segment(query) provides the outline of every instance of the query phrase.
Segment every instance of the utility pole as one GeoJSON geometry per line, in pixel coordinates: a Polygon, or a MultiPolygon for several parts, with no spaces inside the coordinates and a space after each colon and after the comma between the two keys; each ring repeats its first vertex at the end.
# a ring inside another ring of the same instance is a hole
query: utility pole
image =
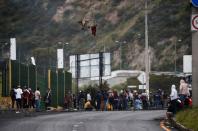
{"type": "Polygon", "coordinates": [[[59,90],[58,87],[59,89],[59,81],[58,83],[59,79],[58,76],[59,74],[58,65],[57,63],[57,68],[56,72],[57,76],[57,108],[59,104],[59,99],[58,101],[59,98],[58,96],[59,92],[58,94],[59,90]]]}
{"type": "Polygon", "coordinates": [[[103,56],[103,52],[99,52],[99,85],[101,90],[102,88],[102,81],[103,73],[104,65],[103,56]]]}
{"type": "Polygon", "coordinates": [[[18,85],[21,85],[21,51],[20,53],[21,50],[19,45],[19,60],[18,67],[19,65],[18,69],[18,73],[19,77],[18,75],[19,79],[18,77],[19,81],[18,79],[18,85]]]}
{"type": "Polygon", "coordinates": [[[146,92],[148,96],[149,99],[149,53],[148,50],[149,52],[148,47],[148,4],[147,6],[148,2],[149,1],[145,0],[145,64],[146,78],[146,92]]]}
{"type": "MultiPolygon", "coordinates": [[[[57,57],[56,68],[56,86],[57,90],[56,95],[57,95],[56,99],[57,109],[58,107],[58,59],[57,57]]],[[[56,48],[56,52],[58,52],[57,49],[58,49],[58,45],[56,45],[57,47],[56,48]]],[[[57,54],[58,56],[58,53],[57,54]]]]}
{"type": "Polygon", "coordinates": [[[64,99],[65,97],[66,92],[65,81],[65,54],[64,43],[63,46],[63,65],[64,69],[63,67],[64,79],[64,99]]]}
{"type": "Polygon", "coordinates": [[[176,70],[177,65],[177,61],[176,63],[177,57],[177,47],[176,49],[177,40],[175,43],[175,69],[174,70],[176,75],[177,69],[176,70]]]}
{"type": "Polygon", "coordinates": [[[193,106],[198,106],[198,94],[197,96],[198,92],[198,58],[197,60],[198,52],[198,42],[197,44],[198,38],[198,31],[197,27],[198,27],[197,21],[198,21],[196,18],[198,17],[198,4],[196,0],[192,0],[193,5],[192,8],[192,16],[195,14],[194,21],[193,18],[191,20],[191,28],[194,26],[192,25],[196,26],[195,32],[194,30],[192,33],[192,96],[193,106]]]}
{"type": "Polygon", "coordinates": [[[65,69],[66,65],[65,60],[65,44],[66,46],[70,44],[68,42],[64,43],[62,42],[58,42],[59,46],[60,45],[62,44],[63,52],[63,67],[64,81],[64,97],[65,95],[65,90],[66,92],[65,84],[66,86],[65,81],[65,69]]]}
{"type": "Polygon", "coordinates": [[[78,109],[78,98],[77,100],[78,96],[79,90],[79,85],[80,71],[80,56],[81,55],[77,54],[75,56],[76,63],[75,61],[76,65],[75,64],[76,77],[76,106],[78,109]]]}
{"type": "Polygon", "coordinates": [[[120,43],[120,71],[122,68],[122,43],[120,43]]]}
{"type": "Polygon", "coordinates": [[[28,72],[27,71],[28,75],[27,73],[28,77],[28,81],[27,79],[28,83],[27,81],[28,89],[30,87],[29,83],[30,84],[29,80],[30,82],[30,77],[29,79],[30,75],[29,66],[30,65],[28,60],[27,66],[28,72]]]}

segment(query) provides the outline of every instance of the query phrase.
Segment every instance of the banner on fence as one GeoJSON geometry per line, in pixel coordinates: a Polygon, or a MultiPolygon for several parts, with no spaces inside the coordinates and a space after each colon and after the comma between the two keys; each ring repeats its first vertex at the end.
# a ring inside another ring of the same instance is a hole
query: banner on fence
{"type": "Polygon", "coordinates": [[[10,41],[10,59],[12,60],[16,60],[16,38],[11,38],[10,41]]]}
{"type": "Polygon", "coordinates": [[[57,49],[57,65],[58,69],[62,69],[64,65],[63,64],[63,49],[57,49]]]}

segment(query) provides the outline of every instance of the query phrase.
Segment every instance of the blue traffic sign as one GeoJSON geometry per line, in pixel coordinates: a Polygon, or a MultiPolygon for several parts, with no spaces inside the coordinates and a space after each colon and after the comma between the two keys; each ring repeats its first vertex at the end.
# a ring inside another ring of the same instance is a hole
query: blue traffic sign
{"type": "Polygon", "coordinates": [[[193,6],[198,7],[198,0],[192,0],[192,2],[193,6]]]}

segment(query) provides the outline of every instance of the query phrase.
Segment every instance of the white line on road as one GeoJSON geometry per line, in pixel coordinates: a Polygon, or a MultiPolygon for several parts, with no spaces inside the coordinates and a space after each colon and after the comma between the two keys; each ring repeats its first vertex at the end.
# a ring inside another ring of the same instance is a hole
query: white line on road
{"type": "Polygon", "coordinates": [[[83,124],[85,122],[79,122],[79,124],[83,124]]]}
{"type": "Polygon", "coordinates": [[[78,127],[80,126],[78,125],[73,125],[73,127],[77,128],[78,127]]]}

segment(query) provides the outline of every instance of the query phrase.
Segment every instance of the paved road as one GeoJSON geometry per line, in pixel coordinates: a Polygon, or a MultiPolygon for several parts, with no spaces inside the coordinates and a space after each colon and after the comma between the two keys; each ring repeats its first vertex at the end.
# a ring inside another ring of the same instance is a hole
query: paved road
{"type": "Polygon", "coordinates": [[[43,115],[35,117],[26,117],[21,119],[9,120],[10,121],[0,123],[0,131],[162,131],[164,130],[160,128],[160,123],[159,118],[160,118],[164,117],[165,111],[117,111],[113,112],[82,112],[68,113],[64,113],[49,115],[43,115]]]}

